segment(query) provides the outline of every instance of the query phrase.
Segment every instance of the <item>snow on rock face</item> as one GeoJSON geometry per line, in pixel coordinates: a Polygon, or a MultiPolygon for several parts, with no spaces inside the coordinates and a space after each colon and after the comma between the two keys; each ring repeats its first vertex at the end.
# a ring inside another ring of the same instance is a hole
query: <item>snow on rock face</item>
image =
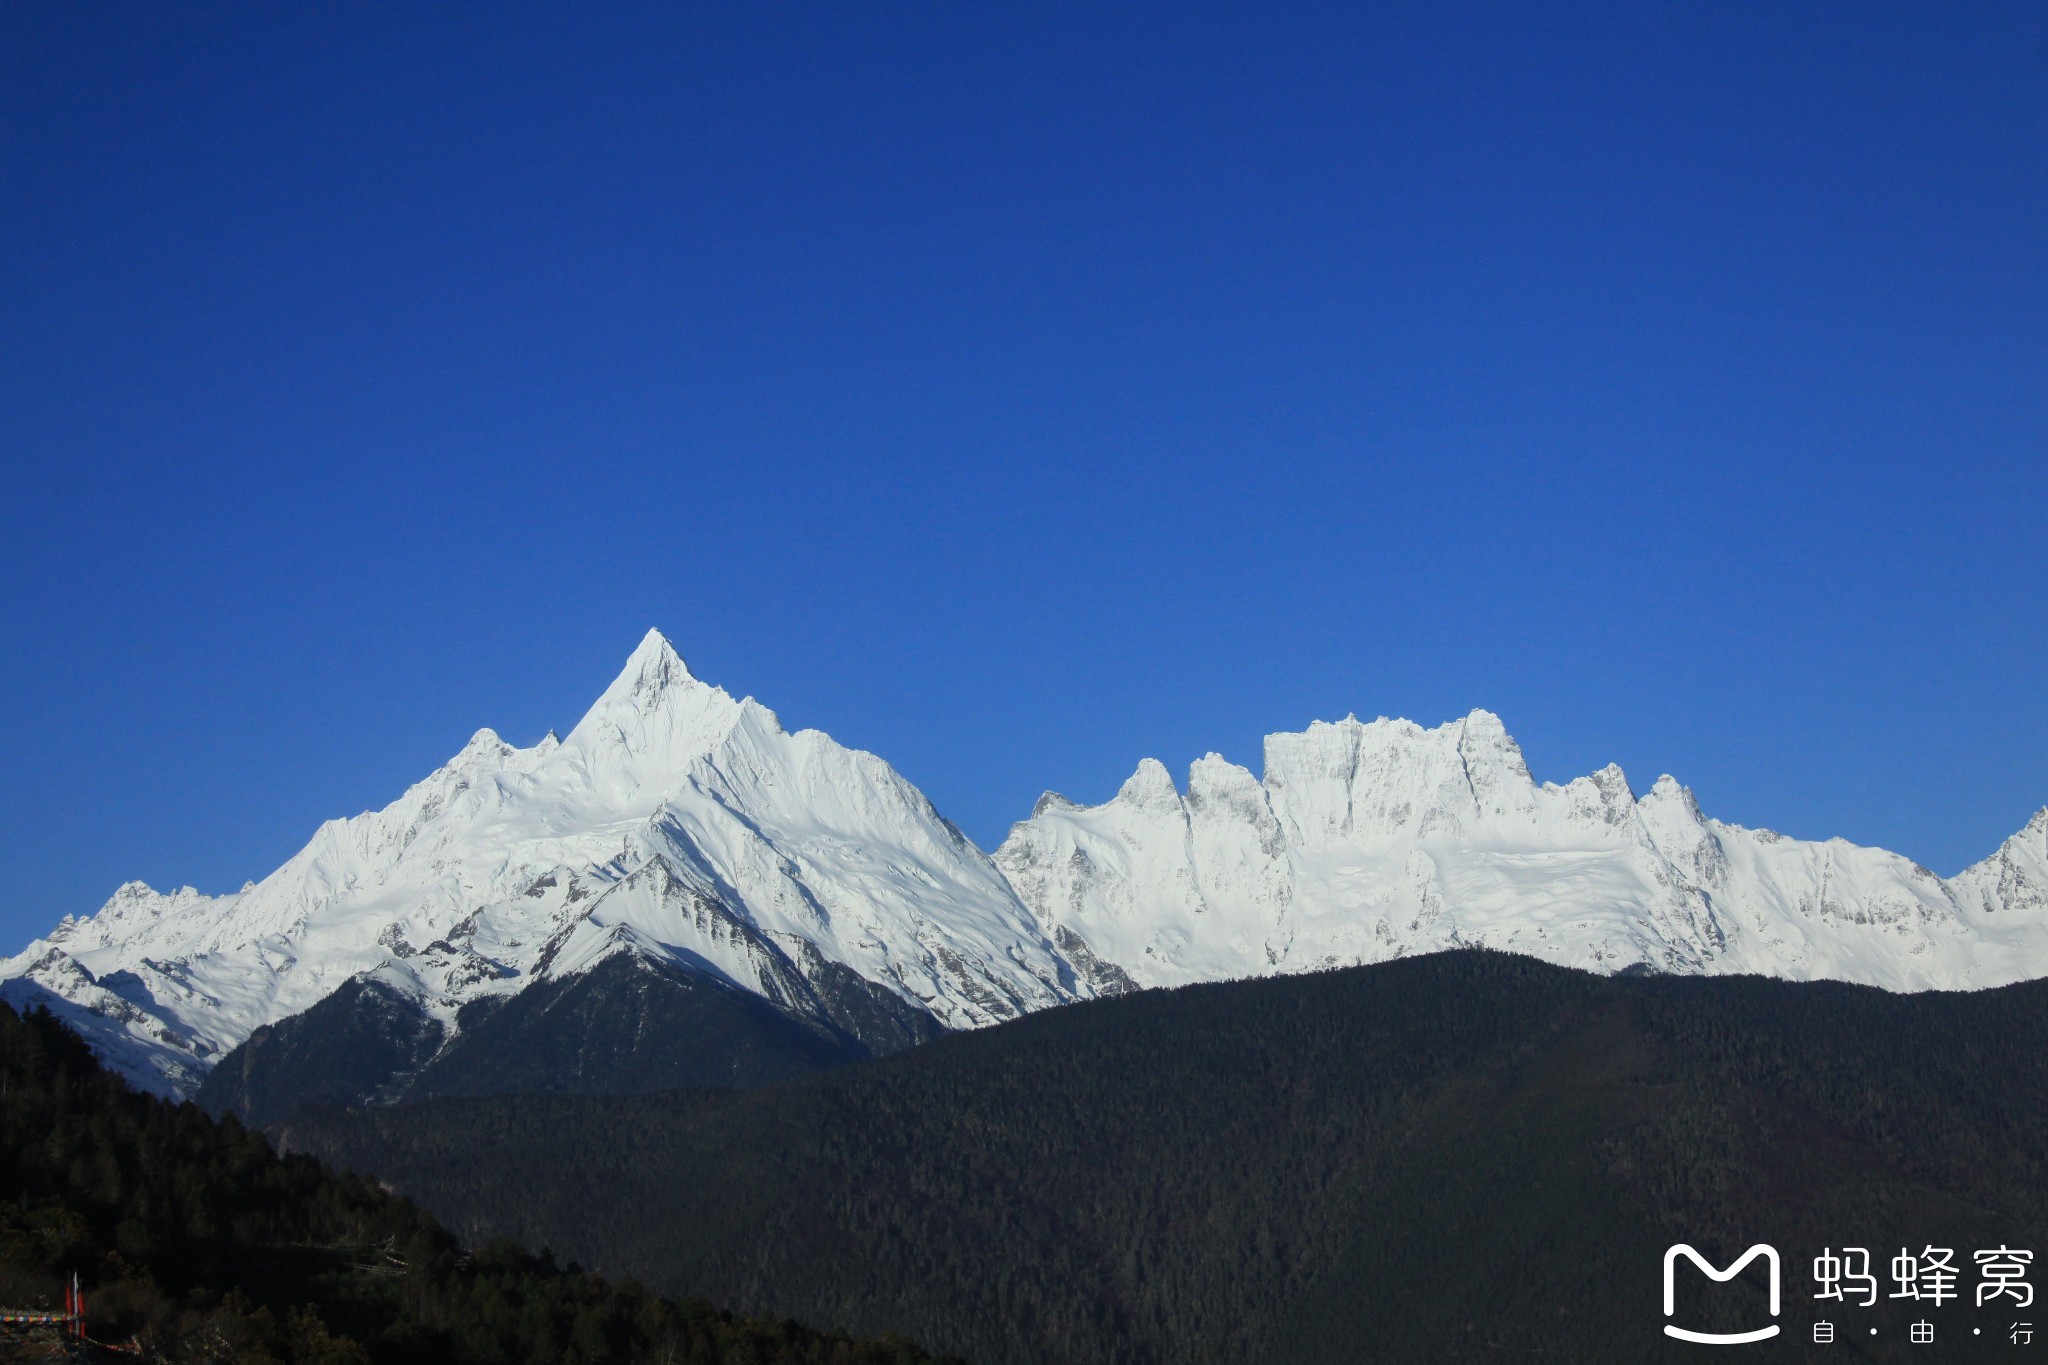
{"type": "Polygon", "coordinates": [[[1116,974],[1141,987],[1324,968],[1478,943],[1583,968],[1845,979],[1897,989],[1978,988],[2048,974],[2048,809],[1992,856],[1947,883],[1901,856],[1836,840],[1811,844],[1708,819],[1685,787],[1666,775],[1638,799],[1616,766],[1562,785],[1534,783],[1520,750],[1493,714],[1480,711],[1431,731],[1402,720],[1343,721],[1267,738],[1264,781],[1212,754],[1192,765],[1184,802],[1149,759],[1111,802],[1093,808],[1048,799],[1013,829],[994,859],[1048,931],[1098,988],[1116,974]]]}
{"type": "Polygon", "coordinates": [[[2048,806],[2037,812],[2023,829],[2008,839],[1992,857],[1966,870],[1955,880],[1970,903],[2002,929],[2010,930],[2048,915],[2048,806]]]}
{"type": "Polygon", "coordinates": [[[0,966],[0,994],[18,1006],[41,1000],[66,1015],[129,1079],[159,1093],[189,1094],[216,1059],[260,1026],[297,1013],[366,972],[412,993],[449,1026],[463,1002],[583,970],[622,950],[714,974],[802,1013],[820,1009],[804,973],[840,963],[953,1028],[976,1027],[1087,993],[992,863],[879,757],[842,748],[820,732],[785,733],[769,710],[694,679],[667,641],[652,631],[568,737],[521,749],[481,730],[448,763],[382,810],[324,824],[302,851],[264,880],[221,898],[127,884],[92,918],[70,919],[0,966]]]}

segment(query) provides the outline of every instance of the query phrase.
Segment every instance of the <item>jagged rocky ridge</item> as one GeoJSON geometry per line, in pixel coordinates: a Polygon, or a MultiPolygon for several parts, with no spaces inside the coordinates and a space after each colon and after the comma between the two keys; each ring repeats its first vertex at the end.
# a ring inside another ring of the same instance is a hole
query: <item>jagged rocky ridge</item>
{"type": "Polygon", "coordinates": [[[93,917],[67,919],[0,967],[7,1000],[50,1003],[133,1082],[161,1093],[191,1094],[238,1048],[208,1092],[245,1113],[259,1060],[324,1079],[309,1099],[384,1100],[518,1083],[527,1088],[631,1088],[760,1080],[1087,997],[1140,987],[1304,971],[1479,944],[1597,970],[1835,978],[1899,989],[1977,988],[2048,975],[2048,809],[1985,861],[1946,881],[1900,856],[1835,840],[1816,844],[1713,821],[1667,776],[1639,799],[1616,767],[1565,785],[1537,784],[1498,719],[1482,711],[1430,731],[1406,721],[1324,723],[1268,738],[1263,779],[1212,754],[1192,766],[1185,794],[1149,759],[1108,804],[1085,808],[1049,792],[990,859],[885,762],[814,731],[785,732],[769,710],[694,679],[667,641],[652,631],[570,734],[521,750],[482,730],[449,763],[385,809],[325,824],[301,853],[262,881],[220,897],[127,884],[93,917]],[[534,1085],[535,1058],[559,1057],[563,1085],[534,1085]]]}
{"type": "Polygon", "coordinates": [[[1536,783],[1498,717],[1478,711],[1431,731],[1404,720],[1345,721],[1267,737],[1264,779],[1212,753],[1192,765],[1184,795],[1160,764],[1147,759],[1109,803],[1085,808],[1049,792],[995,853],[996,864],[1087,982],[1103,991],[1315,970],[1462,946],[1485,946],[1591,970],[1841,979],[1898,990],[1980,988],[2048,975],[2048,808],[1990,857],[1947,881],[1901,855],[1838,840],[1807,842],[1704,817],[1689,791],[1667,775],[1638,798],[1617,766],[1566,784],[1536,783]]]}

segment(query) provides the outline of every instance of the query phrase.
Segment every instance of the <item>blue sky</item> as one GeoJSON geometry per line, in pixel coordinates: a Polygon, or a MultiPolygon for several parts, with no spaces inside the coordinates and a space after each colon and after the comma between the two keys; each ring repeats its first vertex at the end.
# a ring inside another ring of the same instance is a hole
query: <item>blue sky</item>
{"type": "Polygon", "coordinates": [[[1355,711],[1439,722],[1479,705],[1501,713],[1542,779],[1621,762],[1639,788],[1671,770],[1723,819],[1898,848],[1946,874],[1987,853],[2048,799],[2048,488],[2048,8],[2030,4],[1126,5],[175,6],[28,0],[0,9],[0,816],[8,857],[0,926],[15,943],[133,878],[223,891],[276,866],[325,818],[384,804],[487,724],[522,743],[574,721],[650,624],[671,635],[699,674],[890,759],[986,846],[1047,787],[1099,801],[1147,754],[1177,769],[1211,748],[1256,767],[1261,734],[1355,711]]]}

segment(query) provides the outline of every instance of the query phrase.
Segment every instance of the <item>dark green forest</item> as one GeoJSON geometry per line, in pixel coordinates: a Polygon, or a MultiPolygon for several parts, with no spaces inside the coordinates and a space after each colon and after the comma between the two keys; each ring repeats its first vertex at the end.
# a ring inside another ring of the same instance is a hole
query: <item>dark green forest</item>
{"type": "MultiPolygon", "coordinates": [[[[780,1319],[735,1317],[699,1300],[669,1301],[628,1280],[612,1281],[498,1239],[469,1252],[414,1204],[354,1175],[338,1174],[308,1155],[278,1156],[262,1135],[198,1109],[137,1094],[101,1068],[84,1043],[43,1010],[23,1016],[0,1004],[0,1305],[53,1308],[74,1272],[86,1286],[91,1338],[138,1349],[104,1358],[252,1365],[910,1365],[932,1359],[900,1339],[858,1340],[780,1319]]],[[[0,1338],[0,1358],[50,1358],[47,1347],[0,1338]]]]}
{"type": "MultiPolygon", "coordinates": [[[[1910,1304],[1846,1309],[1847,1339],[1813,1347],[1812,1257],[1824,1246],[1863,1246],[2041,1247],[2048,1206],[2048,982],[1965,995],[1899,995],[1829,983],[1588,975],[1502,955],[1464,951],[1318,975],[1150,992],[1061,1009],[760,1091],[442,1100],[402,1108],[304,1113],[280,1130],[284,1143],[390,1179],[470,1238],[508,1235],[674,1292],[871,1331],[889,1327],[990,1365],[1148,1365],[1480,1360],[1639,1361],[1699,1354],[1662,1338],[1660,1253],[1682,1239],[1722,1263],[1754,1241],[1785,1253],[1784,1337],[1747,1350],[1755,1360],[1920,1360],[1904,1339],[1910,1304]]],[[[1682,1312],[1699,1329],[1735,1330],[1767,1320],[1757,1273],[1720,1289],[1688,1281],[1682,1312]]],[[[1964,1302],[1934,1310],[1946,1360],[2010,1349],[2003,1318],[1964,1302]]]]}

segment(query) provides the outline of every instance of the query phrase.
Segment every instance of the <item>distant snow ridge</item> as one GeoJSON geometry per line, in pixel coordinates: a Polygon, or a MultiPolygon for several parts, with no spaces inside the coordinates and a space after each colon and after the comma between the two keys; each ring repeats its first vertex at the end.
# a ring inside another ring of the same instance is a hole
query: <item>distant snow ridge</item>
{"type": "Polygon", "coordinates": [[[1477,943],[1592,969],[1830,977],[1901,989],[1982,987],[2048,974],[2048,809],[1988,859],[1946,882],[1900,856],[1841,842],[1806,843],[1703,818],[1689,792],[1667,777],[1638,799],[1616,767],[1562,786],[1534,783],[1514,742],[1486,711],[1429,731],[1406,721],[1346,721],[1268,737],[1264,779],[1213,754],[1193,765],[1184,795],[1161,765],[1147,759],[1111,802],[1086,808],[1049,793],[992,858],[973,846],[886,762],[810,730],[786,733],[769,710],[694,679],[667,641],[652,631],[569,736],[521,750],[482,730],[448,763],[383,810],[324,824],[304,850],[262,881],[221,897],[124,885],[95,916],[65,921],[0,966],[0,995],[58,1007],[125,1075],[156,1092],[189,1095],[226,1051],[364,976],[411,997],[452,1033],[463,1004],[575,976],[621,953],[713,978],[801,1018],[825,1019],[855,981],[956,1030],[1127,988],[1311,970],[1477,943]]]}
{"type": "Polygon", "coordinates": [[[1705,818],[1689,791],[1667,775],[1638,798],[1617,766],[1563,785],[1534,783],[1519,749],[1493,714],[1480,710],[1431,731],[1404,720],[1345,721],[1267,737],[1264,779],[1213,754],[1193,763],[1184,796],[1161,765],[1146,759],[1110,803],[1083,808],[1049,792],[995,853],[996,863],[1090,985],[1111,990],[1320,969],[1472,944],[1593,970],[1843,979],[1898,990],[1978,988],[2048,975],[2048,808],[1990,858],[1947,882],[1902,856],[1837,840],[1806,842],[1705,818]]]}

